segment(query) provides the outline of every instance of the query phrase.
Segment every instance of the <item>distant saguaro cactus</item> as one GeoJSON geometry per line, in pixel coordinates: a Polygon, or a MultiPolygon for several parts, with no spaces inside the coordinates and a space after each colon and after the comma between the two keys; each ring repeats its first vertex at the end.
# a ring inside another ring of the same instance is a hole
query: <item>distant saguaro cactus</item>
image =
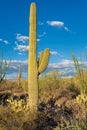
{"type": "Polygon", "coordinates": [[[20,63],[18,70],[18,77],[17,78],[18,86],[21,86],[21,80],[22,76],[21,69],[21,65],[20,63]]]}
{"type": "Polygon", "coordinates": [[[38,106],[38,75],[43,72],[46,68],[48,64],[50,53],[49,49],[46,49],[42,52],[41,52],[39,60],[37,60],[37,54],[36,56],[37,51],[37,47],[36,44],[37,40],[36,35],[36,5],[35,3],[31,3],[30,10],[30,37],[29,52],[28,67],[28,82],[29,98],[29,104],[30,110],[37,110],[38,106]]]}

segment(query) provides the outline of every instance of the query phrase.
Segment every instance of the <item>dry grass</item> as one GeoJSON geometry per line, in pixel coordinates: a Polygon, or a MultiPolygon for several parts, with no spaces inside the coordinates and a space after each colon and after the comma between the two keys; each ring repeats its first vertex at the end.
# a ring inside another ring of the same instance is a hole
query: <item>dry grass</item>
{"type": "MultiPolygon", "coordinates": [[[[1,103],[0,108],[0,130],[87,130],[87,124],[86,126],[87,116],[87,101],[83,102],[83,100],[82,96],[78,87],[79,84],[77,76],[72,78],[62,78],[62,79],[57,75],[54,74],[54,72],[51,72],[51,74],[41,76],[39,80],[39,109],[37,113],[34,112],[32,113],[29,112],[29,107],[27,107],[28,96],[25,96],[27,91],[27,82],[28,81],[24,80],[21,82],[21,86],[18,86],[16,82],[10,81],[4,81],[0,88],[0,92],[4,93],[3,94],[3,95],[7,95],[6,91],[7,92],[10,91],[11,93],[10,99],[8,95],[5,104],[6,102],[6,106],[1,103]],[[23,97],[22,99],[19,97],[23,97]],[[79,100],[76,99],[80,98],[79,99],[79,100]],[[11,102],[8,101],[10,100],[11,102]],[[20,104],[21,101],[21,106],[20,104]]],[[[0,102],[2,102],[5,100],[0,100],[0,102]]],[[[86,96],[87,98],[87,95],[85,95],[86,96]]],[[[6,96],[2,97],[3,98],[6,96]]]]}

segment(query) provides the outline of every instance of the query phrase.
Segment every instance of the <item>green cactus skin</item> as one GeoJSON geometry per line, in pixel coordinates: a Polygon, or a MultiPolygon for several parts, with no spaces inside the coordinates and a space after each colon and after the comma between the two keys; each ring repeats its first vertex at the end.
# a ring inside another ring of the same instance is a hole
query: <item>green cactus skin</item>
{"type": "Polygon", "coordinates": [[[44,52],[42,52],[39,66],[38,71],[40,73],[42,73],[47,67],[49,59],[50,53],[49,49],[45,49],[44,52]]]}
{"type": "Polygon", "coordinates": [[[40,54],[39,61],[38,65],[39,64],[38,68],[41,64],[41,63],[43,56],[44,52],[42,51],[40,54]]]}
{"type": "Polygon", "coordinates": [[[21,65],[20,63],[18,70],[19,68],[18,73],[18,78],[17,76],[18,81],[16,82],[18,82],[18,86],[21,86],[21,80],[22,76],[21,69],[21,65]]]}
{"type": "Polygon", "coordinates": [[[28,66],[28,89],[29,93],[28,91],[29,95],[29,105],[30,111],[35,110],[37,110],[38,106],[38,75],[45,70],[48,64],[50,53],[49,49],[45,49],[45,51],[44,51],[40,54],[40,58],[38,62],[36,54],[37,53],[36,40],[36,5],[35,3],[31,3],[30,10],[30,36],[29,51],[28,66]]]}

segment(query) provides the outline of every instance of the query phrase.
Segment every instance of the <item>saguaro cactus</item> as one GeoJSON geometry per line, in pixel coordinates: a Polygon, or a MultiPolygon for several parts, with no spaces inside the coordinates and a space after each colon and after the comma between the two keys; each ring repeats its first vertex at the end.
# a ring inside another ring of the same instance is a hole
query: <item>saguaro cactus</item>
{"type": "Polygon", "coordinates": [[[17,78],[18,86],[21,86],[21,80],[22,76],[21,69],[21,65],[20,63],[18,70],[18,74],[17,78]]]}
{"type": "Polygon", "coordinates": [[[30,110],[37,110],[38,106],[38,75],[45,70],[48,64],[50,53],[49,49],[46,49],[42,52],[41,52],[39,60],[37,60],[37,55],[36,57],[37,50],[36,41],[37,43],[36,32],[36,5],[35,3],[31,3],[30,10],[30,20],[29,18],[30,22],[30,37],[28,38],[30,38],[29,42],[30,40],[29,47],[29,52],[28,67],[28,87],[29,93],[28,91],[29,95],[29,104],[30,110]]]}

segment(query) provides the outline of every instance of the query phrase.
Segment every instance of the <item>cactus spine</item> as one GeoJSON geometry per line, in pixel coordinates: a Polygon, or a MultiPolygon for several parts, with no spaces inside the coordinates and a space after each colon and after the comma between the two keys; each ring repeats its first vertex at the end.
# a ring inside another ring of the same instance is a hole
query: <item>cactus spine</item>
{"type": "Polygon", "coordinates": [[[28,67],[28,82],[29,98],[29,104],[30,110],[37,110],[38,106],[38,75],[45,70],[48,64],[50,53],[49,49],[45,49],[45,51],[41,52],[39,62],[37,59],[36,52],[37,54],[36,39],[36,5],[35,3],[31,3],[30,10],[30,39],[29,48],[29,52],[28,67]]]}

